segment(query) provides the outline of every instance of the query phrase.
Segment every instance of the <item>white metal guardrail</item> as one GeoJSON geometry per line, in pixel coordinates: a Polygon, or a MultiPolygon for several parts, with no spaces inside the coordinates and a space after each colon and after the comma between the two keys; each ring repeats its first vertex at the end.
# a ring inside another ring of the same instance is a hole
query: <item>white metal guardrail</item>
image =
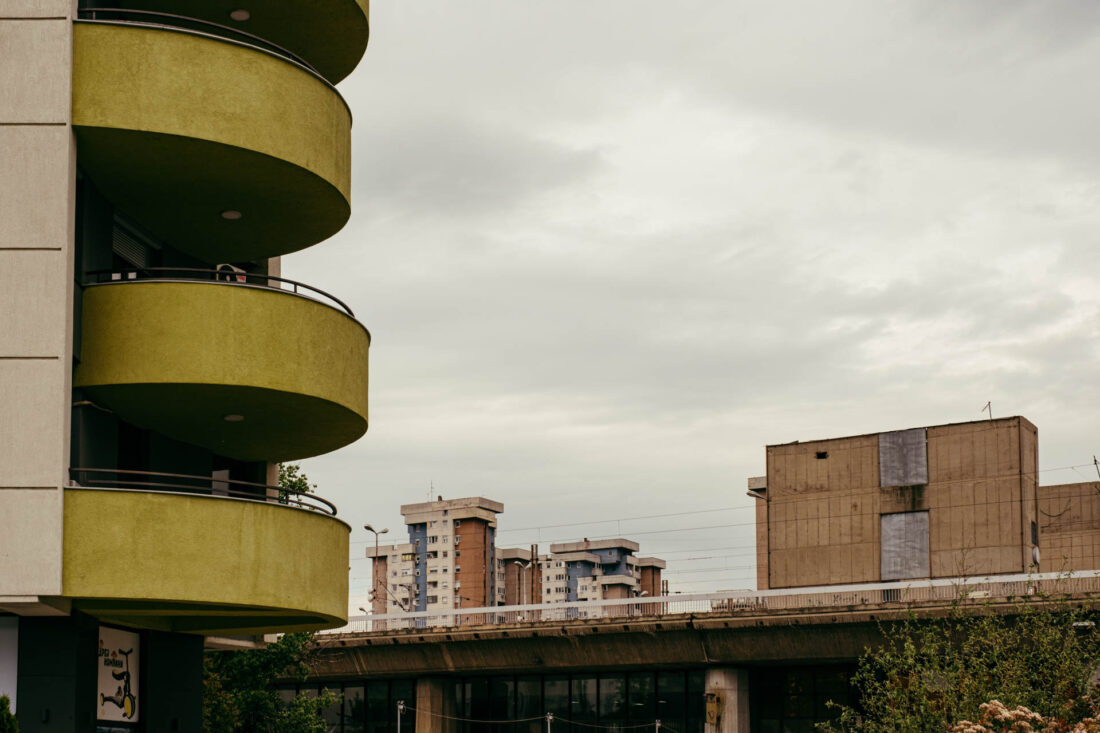
{"type": "Polygon", "coordinates": [[[630,617],[655,617],[696,614],[811,610],[838,607],[952,601],[959,598],[989,600],[1032,596],[1038,593],[1055,594],[1100,593],[1100,570],[1060,573],[1008,575],[813,587],[776,590],[741,590],[593,601],[489,607],[373,615],[351,616],[346,626],[321,632],[325,634],[367,633],[415,629],[433,629],[630,617]]]}

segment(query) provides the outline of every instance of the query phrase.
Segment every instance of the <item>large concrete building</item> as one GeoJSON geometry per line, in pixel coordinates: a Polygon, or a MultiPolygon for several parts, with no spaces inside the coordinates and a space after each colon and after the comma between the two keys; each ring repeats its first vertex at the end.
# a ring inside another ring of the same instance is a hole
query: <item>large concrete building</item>
{"type": "Polygon", "coordinates": [[[368,40],[367,0],[319,0],[307,4],[257,0],[243,7],[205,0],[121,0],[78,9],[74,0],[5,0],[0,6],[0,406],[0,692],[13,698],[23,733],[135,726],[148,731],[199,731],[203,638],[335,627],[346,621],[348,528],[325,502],[278,494],[277,463],[330,452],[359,438],[367,429],[368,332],[343,303],[317,289],[280,279],[279,256],[315,245],[338,231],[350,217],[351,111],[334,86],[358,64],[368,40]]]}
{"type": "Polygon", "coordinates": [[[495,554],[496,515],[504,510],[501,503],[480,497],[445,500],[441,497],[436,501],[401,506],[409,537],[409,543],[368,548],[365,554],[372,559],[373,588],[372,611],[377,614],[405,611],[436,611],[456,608],[504,605],[503,568],[495,554]]]}
{"type": "Polygon", "coordinates": [[[480,497],[445,500],[441,497],[436,501],[401,506],[410,542],[367,547],[366,556],[372,559],[372,613],[378,614],[541,603],[596,600],[660,594],[665,561],[651,557],[637,557],[638,544],[623,538],[552,544],[549,554],[538,554],[538,548],[496,548],[495,541],[497,525],[496,515],[503,511],[503,504],[480,497]]]}
{"type": "Polygon", "coordinates": [[[749,479],[749,493],[757,499],[757,584],[761,589],[1026,572],[1040,567],[1040,518],[1037,483],[1038,447],[1036,427],[1021,416],[857,436],[767,446],[767,476],[749,479]]]}
{"type": "Polygon", "coordinates": [[[639,549],[638,543],[622,538],[599,540],[586,539],[579,542],[551,544],[549,555],[542,560],[543,570],[544,602],[569,602],[627,598],[643,595],[658,595],[661,587],[660,572],[666,566],[663,560],[651,557],[639,558],[635,554],[639,549]]]}

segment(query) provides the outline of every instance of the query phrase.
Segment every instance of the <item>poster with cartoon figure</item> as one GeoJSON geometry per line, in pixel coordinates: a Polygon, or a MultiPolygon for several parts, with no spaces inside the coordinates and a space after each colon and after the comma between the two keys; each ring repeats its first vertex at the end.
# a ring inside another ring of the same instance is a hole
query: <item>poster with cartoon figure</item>
{"type": "Polygon", "coordinates": [[[108,627],[99,627],[97,718],[102,721],[136,723],[139,719],[139,647],[140,639],[138,634],[108,627]]]}

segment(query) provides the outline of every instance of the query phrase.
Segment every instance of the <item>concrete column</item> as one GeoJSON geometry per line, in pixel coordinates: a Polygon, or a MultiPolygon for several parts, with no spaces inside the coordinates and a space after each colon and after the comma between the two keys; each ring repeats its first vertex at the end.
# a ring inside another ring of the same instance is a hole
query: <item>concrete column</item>
{"type": "Polygon", "coordinates": [[[453,679],[438,677],[422,677],[417,680],[416,695],[416,722],[415,733],[453,733],[458,730],[457,722],[452,719],[456,714],[454,693],[455,683],[453,679]]]}
{"type": "Polygon", "coordinates": [[[750,733],[750,715],[749,680],[747,670],[734,668],[707,669],[705,683],[705,733],[750,733]]]}
{"type": "Polygon", "coordinates": [[[0,565],[0,608],[22,614],[55,613],[39,597],[61,595],[63,487],[68,479],[74,284],[75,146],[70,123],[74,0],[3,0],[0,5],[0,131],[0,304],[0,565]]]}

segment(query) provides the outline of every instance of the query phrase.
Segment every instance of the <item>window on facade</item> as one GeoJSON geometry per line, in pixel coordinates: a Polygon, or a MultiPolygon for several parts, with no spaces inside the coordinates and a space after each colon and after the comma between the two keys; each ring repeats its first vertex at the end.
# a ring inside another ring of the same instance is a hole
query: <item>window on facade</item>
{"type": "Polygon", "coordinates": [[[429,536],[428,539],[428,543],[430,544],[437,543],[438,541],[438,536],[429,536]]]}
{"type": "Polygon", "coordinates": [[[454,527],[457,528],[461,526],[461,520],[457,519],[455,520],[454,521],[454,527]]]}
{"type": "Polygon", "coordinates": [[[443,551],[442,553],[442,557],[445,558],[449,557],[448,556],[448,551],[443,551]]]}
{"type": "Polygon", "coordinates": [[[436,525],[436,521],[430,521],[429,523],[429,527],[435,527],[436,525]]]}
{"type": "MultiPolygon", "coordinates": [[[[445,543],[449,543],[449,536],[444,536],[443,538],[443,542],[445,543]]],[[[457,543],[457,537],[456,539],[456,545],[457,543]]]]}

